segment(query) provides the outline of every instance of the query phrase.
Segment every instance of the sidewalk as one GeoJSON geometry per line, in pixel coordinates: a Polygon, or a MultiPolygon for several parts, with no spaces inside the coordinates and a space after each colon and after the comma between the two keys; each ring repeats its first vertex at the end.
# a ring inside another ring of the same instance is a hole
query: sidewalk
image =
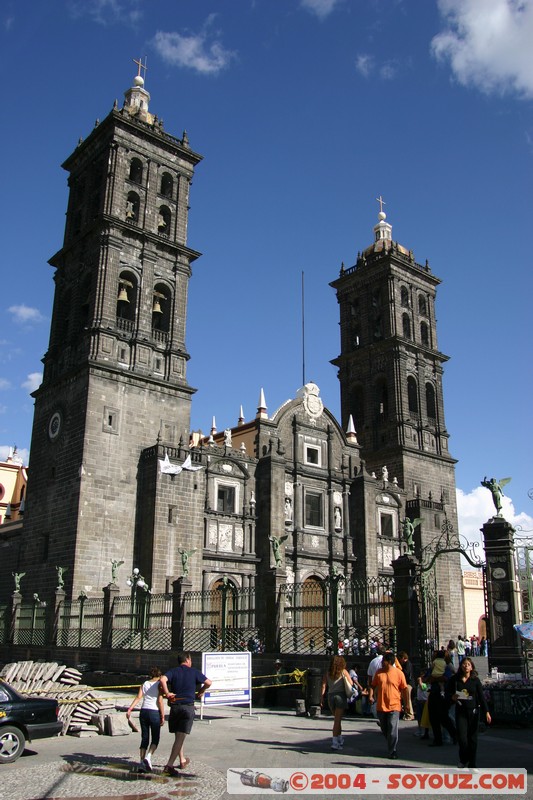
{"type": "MultiPolygon", "coordinates": [[[[191,735],[186,743],[186,755],[191,758],[191,764],[182,777],[172,778],[162,775],[161,770],[166,761],[173,738],[164,725],[160,746],[154,757],[154,773],[144,775],[135,773],[140,735],[135,733],[120,737],[96,736],[89,738],[62,737],[38,741],[28,746],[25,754],[16,762],[0,767],[0,798],[8,800],[38,800],[56,798],[79,800],[90,797],[141,800],[188,798],[195,800],[217,800],[224,797],[245,800],[259,795],[229,795],[225,792],[227,768],[254,768],[274,773],[276,768],[313,768],[330,766],[337,768],[394,768],[395,772],[406,768],[422,770],[433,767],[455,767],[458,760],[457,746],[450,745],[433,749],[413,735],[418,728],[414,722],[400,722],[399,759],[392,763],[387,759],[385,742],[374,720],[347,717],[343,723],[344,749],[340,752],[330,750],[332,718],[326,715],[315,719],[296,716],[295,711],[258,709],[259,719],[250,718],[245,709],[233,707],[218,707],[206,710],[204,723],[197,718],[191,735]]],[[[533,750],[531,729],[515,729],[494,727],[479,737],[479,769],[507,769],[528,768],[528,795],[515,795],[533,800],[533,750]]],[[[367,796],[375,798],[395,798],[393,793],[367,796]]]]}

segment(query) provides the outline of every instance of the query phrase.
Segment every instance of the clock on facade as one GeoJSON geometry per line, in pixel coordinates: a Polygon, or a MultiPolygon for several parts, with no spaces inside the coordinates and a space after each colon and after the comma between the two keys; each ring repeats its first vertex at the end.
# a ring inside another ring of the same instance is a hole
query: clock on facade
{"type": "Polygon", "coordinates": [[[62,419],[61,413],[59,411],[55,411],[50,418],[48,426],[48,435],[50,440],[53,441],[58,437],[61,429],[62,419]]]}

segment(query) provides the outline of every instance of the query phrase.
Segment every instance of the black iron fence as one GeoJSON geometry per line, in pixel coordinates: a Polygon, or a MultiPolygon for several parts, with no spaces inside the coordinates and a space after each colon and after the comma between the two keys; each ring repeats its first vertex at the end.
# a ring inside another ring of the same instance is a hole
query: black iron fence
{"type": "MultiPolygon", "coordinates": [[[[209,591],[182,591],[179,586],[172,593],[154,594],[136,587],[129,595],[121,596],[113,584],[105,588],[103,598],[80,597],[69,601],[59,590],[52,602],[42,604],[37,597],[28,601],[15,592],[9,605],[0,610],[0,644],[49,645],[67,648],[111,648],[115,650],[159,651],[180,650],[243,650],[288,653],[334,653],[341,646],[348,655],[370,656],[378,642],[396,649],[398,644],[408,648],[412,643],[398,643],[395,615],[395,578],[383,576],[365,579],[346,578],[333,573],[325,581],[314,578],[301,583],[287,583],[278,587],[277,595],[267,608],[262,602],[260,616],[257,601],[261,594],[253,589],[239,589],[227,580],[222,580],[217,588],[209,591]]],[[[426,580],[413,587],[414,617],[417,627],[420,654],[428,655],[434,643],[438,641],[438,623],[435,587],[426,580]]]]}
{"type": "Polygon", "coordinates": [[[341,649],[355,655],[369,655],[378,642],[396,648],[396,632],[394,616],[394,579],[388,576],[364,579],[345,579],[341,576],[334,575],[323,581],[313,579],[297,584],[281,585],[278,599],[280,636],[279,641],[279,652],[336,652],[341,649]]]}

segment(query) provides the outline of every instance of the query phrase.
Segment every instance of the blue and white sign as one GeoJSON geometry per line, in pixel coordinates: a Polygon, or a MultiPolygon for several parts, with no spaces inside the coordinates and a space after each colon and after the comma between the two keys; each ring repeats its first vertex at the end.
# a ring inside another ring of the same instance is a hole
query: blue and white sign
{"type": "Polygon", "coordinates": [[[208,652],[202,654],[202,671],[212,682],[211,686],[205,692],[202,699],[205,706],[224,705],[251,705],[251,654],[248,650],[240,652],[208,652]]]}

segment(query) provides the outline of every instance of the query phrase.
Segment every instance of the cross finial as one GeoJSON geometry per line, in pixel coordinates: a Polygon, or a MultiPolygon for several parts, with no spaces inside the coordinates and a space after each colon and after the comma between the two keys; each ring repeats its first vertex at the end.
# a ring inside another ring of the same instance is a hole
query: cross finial
{"type": "Polygon", "coordinates": [[[383,211],[383,205],[386,204],[381,195],[375,199],[379,202],[380,206],[380,213],[384,212],[383,211]]]}
{"type": "Polygon", "coordinates": [[[137,59],[132,59],[134,63],[138,64],[138,76],[141,76],[141,71],[143,68],[144,72],[144,80],[146,79],[147,61],[147,56],[145,56],[145,62],[143,65],[141,57],[138,61],[137,59]]]}

